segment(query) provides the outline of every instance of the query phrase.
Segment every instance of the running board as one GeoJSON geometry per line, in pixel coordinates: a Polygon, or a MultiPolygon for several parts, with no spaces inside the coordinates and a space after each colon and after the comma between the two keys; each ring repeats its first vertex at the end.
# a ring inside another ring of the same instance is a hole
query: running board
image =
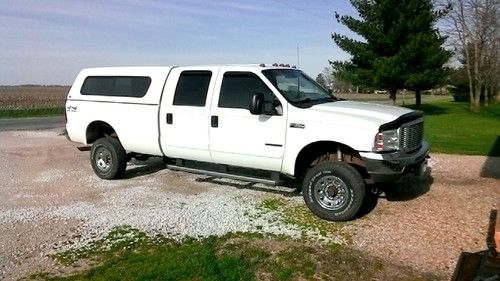
{"type": "Polygon", "coordinates": [[[273,179],[266,179],[248,176],[232,174],[228,173],[218,172],[207,170],[193,168],[174,165],[169,164],[171,165],[167,165],[167,168],[176,171],[180,171],[192,173],[197,174],[206,175],[215,177],[232,179],[237,180],[248,182],[265,184],[266,185],[275,186],[280,184],[279,176],[273,176],[272,175],[273,179]],[[276,180],[273,178],[277,178],[276,180]]]}

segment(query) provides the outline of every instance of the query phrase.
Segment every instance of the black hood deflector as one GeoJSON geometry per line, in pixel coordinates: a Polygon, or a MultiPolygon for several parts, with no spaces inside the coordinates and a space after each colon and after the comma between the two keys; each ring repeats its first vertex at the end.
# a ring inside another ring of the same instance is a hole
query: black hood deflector
{"type": "Polygon", "coordinates": [[[389,130],[396,129],[400,127],[404,124],[418,119],[423,117],[424,115],[422,111],[413,111],[406,114],[402,115],[396,119],[388,123],[386,123],[380,126],[379,131],[384,131],[389,130]]]}

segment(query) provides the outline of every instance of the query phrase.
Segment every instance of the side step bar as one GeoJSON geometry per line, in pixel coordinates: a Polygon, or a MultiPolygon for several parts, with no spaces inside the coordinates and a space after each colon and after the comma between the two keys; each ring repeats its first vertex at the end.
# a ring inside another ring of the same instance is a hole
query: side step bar
{"type": "Polygon", "coordinates": [[[266,184],[264,185],[275,186],[281,183],[280,179],[278,174],[272,176],[273,179],[266,179],[248,176],[233,174],[213,171],[180,166],[169,164],[166,168],[176,171],[180,171],[192,173],[197,174],[206,175],[221,178],[226,178],[243,181],[248,182],[266,184]]]}

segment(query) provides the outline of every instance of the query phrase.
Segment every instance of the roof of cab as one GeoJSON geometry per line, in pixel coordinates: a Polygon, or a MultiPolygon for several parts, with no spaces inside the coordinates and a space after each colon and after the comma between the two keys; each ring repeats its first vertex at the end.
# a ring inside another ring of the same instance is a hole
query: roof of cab
{"type": "Polygon", "coordinates": [[[83,70],[81,72],[88,74],[101,75],[108,75],[112,74],[117,75],[128,75],[139,74],[149,72],[163,72],[171,70],[172,68],[179,67],[197,69],[195,68],[218,67],[222,68],[227,67],[239,67],[248,69],[249,68],[256,68],[261,70],[268,69],[296,69],[292,67],[282,66],[278,66],[270,64],[214,64],[212,65],[203,65],[181,66],[136,66],[114,67],[101,67],[81,69],[83,70]]]}

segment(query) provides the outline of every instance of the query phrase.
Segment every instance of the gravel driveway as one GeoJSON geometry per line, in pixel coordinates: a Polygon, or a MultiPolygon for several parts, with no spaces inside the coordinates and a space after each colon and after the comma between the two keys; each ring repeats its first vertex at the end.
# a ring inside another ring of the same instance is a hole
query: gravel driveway
{"type": "MultiPolygon", "coordinates": [[[[296,226],[269,219],[277,214],[260,214],[257,206],[264,200],[270,198],[284,200],[292,204],[303,204],[301,196],[288,187],[269,188],[232,181],[215,182],[200,176],[166,170],[159,159],[128,165],[126,179],[114,181],[102,181],[94,175],[88,161],[88,153],[80,152],[60,134],[60,130],[0,132],[0,241],[0,279],[14,280],[42,269],[56,269],[60,266],[48,256],[60,250],[83,245],[104,235],[114,226],[129,225],[153,234],[161,233],[180,238],[185,236],[202,237],[237,231],[259,231],[299,237],[302,231],[296,226]]],[[[461,251],[476,251],[484,249],[489,210],[500,206],[500,159],[477,156],[434,155],[431,160],[432,178],[425,180],[410,176],[395,184],[383,187],[385,191],[374,203],[374,209],[359,219],[345,223],[344,227],[352,233],[351,245],[371,255],[379,257],[393,263],[449,277],[461,251]]],[[[344,242],[341,237],[333,235],[329,239],[344,242]]]]}

